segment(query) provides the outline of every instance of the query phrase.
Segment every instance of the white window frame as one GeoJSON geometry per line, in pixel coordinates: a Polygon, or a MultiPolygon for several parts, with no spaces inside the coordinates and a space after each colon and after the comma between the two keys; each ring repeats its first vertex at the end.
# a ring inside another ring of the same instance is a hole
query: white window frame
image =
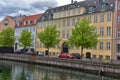
{"type": "Polygon", "coordinates": [[[104,22],[104,14],[101,14],[100,17],[100,22],[104,22]]]}
{"type": "Polygon", "coordinates": [[[103,42],[99,42],[99,49],[102,50],[103,50],[103,42]]]}
{"type": "Polygon", "coordinates": [[[100,27],[100,36],[104,36],[104,27],[100,27]]]}
{"type": "Polygon", "coordinates": [[[110,50],[110,42],[106,42],[106,50],[110,50]]]}
{"type": "Polygon", "coordinates": [[[111,27],[109,26],[107,26],[107,36],[111,36],[111,27]]]}
{"type": "Polygon", "coordinates": [[[111,21],[111,13],[108,13],[107,16],[107,20],[108,22],[111,21]]]}

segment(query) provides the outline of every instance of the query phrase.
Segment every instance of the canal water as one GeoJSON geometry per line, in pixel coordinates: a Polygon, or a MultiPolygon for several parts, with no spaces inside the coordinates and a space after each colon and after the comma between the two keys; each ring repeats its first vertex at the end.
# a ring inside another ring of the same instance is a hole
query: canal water
{"type": "Polygon", "coordinates": [[[0,68],[2,69],[0,73],[0,80],[120,80],[120,79],[116,79],[104,77],[100,77],[99,75],[95,75],[83,73],[78,71],[75,71],[64,69],[50,67],[39,65],[29,64],[17,62],[8,61],[0,60],[0,68]]]}

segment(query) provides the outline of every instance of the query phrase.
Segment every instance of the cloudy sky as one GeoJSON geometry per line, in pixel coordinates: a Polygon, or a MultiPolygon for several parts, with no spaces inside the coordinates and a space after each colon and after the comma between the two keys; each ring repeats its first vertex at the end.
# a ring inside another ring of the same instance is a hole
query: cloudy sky
{"type": "MultiPolygon", "coordinates": [[[[21,14],[26,15],[30,15],[43,12],[49,7],[54,7],[63,5],[71,3],[71,0],[0,0],[0,20],[2,20],[6,15],[13,16],[17,16],[21,14]]],[[[82,0],[73,0],[76,1],[84,1],[82,0]]]]}

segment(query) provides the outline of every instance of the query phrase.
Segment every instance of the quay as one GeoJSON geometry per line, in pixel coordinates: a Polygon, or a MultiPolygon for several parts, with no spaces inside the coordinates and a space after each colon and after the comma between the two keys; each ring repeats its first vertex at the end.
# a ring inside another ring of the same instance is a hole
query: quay
{"type": "Polygon", "coordinates": [[[103,76],[107,76],[109,77],[116,78],[120,79],[120,62],[118,61],[119,62],[115,61],[102,61],[92,60],[88,60],[72,59],[63,59],[52,57],[48,57],[38,56],[32,55],[16,54],[0,54],[0,60],[8,60],[22,62],[35,64],[44,65],[50,66],[63,68],[67,69],[71,69],[84,72],[89,73],[90,73],[94,74],[99,75],[99,72],[102,68],[103,72],[103,76]]]}

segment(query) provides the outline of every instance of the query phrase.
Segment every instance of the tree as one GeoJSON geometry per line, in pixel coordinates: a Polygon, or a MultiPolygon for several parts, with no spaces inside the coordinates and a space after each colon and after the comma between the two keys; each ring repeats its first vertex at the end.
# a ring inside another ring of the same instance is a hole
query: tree
{"type": "Polygon", "coordinates": [[[39,39],[43,44],[45,48],[47,48],[49,54],[49,48],[54,47],[59,43],[60,39],[58,38],[59,34],[59,32],[60,31],[56,30],[56,26],[54,25],[50,26],[49,26],[42,32],[38,33],[38,37],[39,39]]]}
{"type": "Polygon", "coordinates": [[[80,22],[82,23],[76,23],[75,28],[73,28],[72,33],[72,34],[68,40],[68,43],[73,46],[77,47],[81,47],[81,55],[83,55],[83,49],[86,48],[86,49],[91,48],[96,45],[97,45],[98,41],[98,35],[93,31],[95,31],[95,27],[90,25],[87,19],[84,19],[80,22]]]}
{"type": "Polygon", "coordinates": [[[33,42],[32,33],[27,30],[23,30],[21,33],[19,38],[18,39],[19,43],[18,43],[20,46],[25,48],[28,47],[32,46],[32,40],[33,42]]]}
{"type": "Polygon", "coordinates": [[[0,45],[4,47],[12,47],[14,44],[15,39],[14,34],[14,30],[11,28],[7,28],[5,29],[1,32],[0,33],[0,45]]]}

